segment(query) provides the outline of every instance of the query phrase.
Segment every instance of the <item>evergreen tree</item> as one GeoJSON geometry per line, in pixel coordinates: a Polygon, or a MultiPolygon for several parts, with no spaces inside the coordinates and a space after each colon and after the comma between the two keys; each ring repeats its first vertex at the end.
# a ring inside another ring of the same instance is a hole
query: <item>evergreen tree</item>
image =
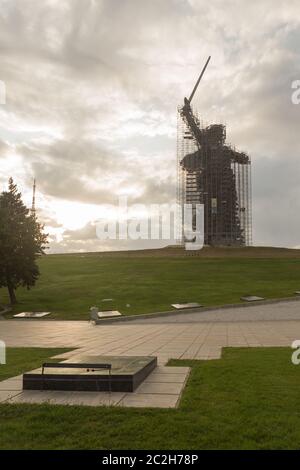
{"type": "Polygon", "coordinates": [[[7,287],[9,294],[11,304],[17,303],[15,291],[19,286],[24,286],[30,289],[35,283],[39,276],[39,269],[36,261],[39,256],[43,254],[47,244],[47,236],[43,231],[44,227],[38,222],[34,214],[31,214],[22,201],[21,194],[14,183],[12,178],[10,178],[8,191],[5,191],[0,194],[0,287],[7,287]]]}

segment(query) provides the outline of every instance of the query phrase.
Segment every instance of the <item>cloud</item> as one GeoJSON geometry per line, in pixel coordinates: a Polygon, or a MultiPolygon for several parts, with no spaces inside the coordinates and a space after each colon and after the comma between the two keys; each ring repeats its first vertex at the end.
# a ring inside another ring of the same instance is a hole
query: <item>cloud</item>
{"type": "Polygon", "coordinates": [[[0,28],[1,78],[6,84],[7,104],[0,107],[0,180],[2,184],[10,173],[29,193],[33,175],[37,178],[39,214],[46,217],[48,226],[66,232],[62,240],[51,244],[53,250],[94,250],[100,243],[85,236],[92,227],[92,217],[87,227],[85,219],[77,234],[68,232],[70,228],[53,210],[57,203],[74,206],[74,218],[78,205],[100,206],[117,203],[117,195],[129,193],[132,203],[141,202],[145,203],[175,201],[176,187],[176,107],[190,91],[208,54],[212,54],[212,60],[194,99],[204,120],[221,120],[227,123],[228,140],[251,155],[253,164],[253,193],[254,239],[256,244],[299,245],[300,222],[298,217],[300,193],[298,181],[300,142],[298,135],[300,107],[291,104],[291,82],[300,78],[300,27],[298,0],[277,0],[233,1],[212,0],[208,3],[201,0],[175,0],[143,2],[139,0],[44,0],[26,0],[8,0],[0,3],[0,28]]]}
{"type": "Polygon", "coordinates": [[[74,240],[78,241],[78,240],[82,241],[91,240],[96,240],[97,238],[96,232],[96,228],[95,224],[90,222],[82,228],[77,230],[68,230],[64,231],[63,236],[65,240],[70,240],[74,241],[74,240]]]}
{"type": "Polygon", "coordinates": [[[6,153],[9,149],[9,147],[5,142],[0,140],[0,158],[5,158],[6,153]]]}

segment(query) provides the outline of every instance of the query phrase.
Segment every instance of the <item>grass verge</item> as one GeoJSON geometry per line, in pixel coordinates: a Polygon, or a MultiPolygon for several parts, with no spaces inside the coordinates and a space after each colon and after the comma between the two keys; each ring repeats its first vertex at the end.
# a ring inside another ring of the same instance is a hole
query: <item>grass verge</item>
{"type": "Polygon", "coordinates": [[[223,350],[222,360],[202,361],[184,361],[172,360],[170,365],[175,366],[183,365],[192,367],[192,371],[178,409],[139,409],[102,407],[97,408],[45,405],[0,405],[1,432],[0,449],[294,449],[299,448],[300,438],[300,368],[291,364],[291,350],[287,348],[228,348],[223,350]]]}
{"type": "Polygon", "coordinates": [[[62,348],[55,348],[51,349],[47,348],[7,348],[6,360],[6,364],[0,364],[0,381],[19,375],[25,371],[29,371],[41,366],[41,363],[44,361],[51,362],[51,357],[70,351],[70,349],[62,348]]]}
{"type": "MultiPolygon", "coordinates": [[[[51,318],[66,320],[87,320],[89,316],[89,307],[95,305],[104,309],[118,309],[125,315],[132,315],[171,310],[171,303],[198,302],[207,306],[215,306],[240,302],[240,296],[253,294],[267,298],[291,297],[295,290],[300,290],[300,259],[265,258],[229,258],[165,257],[161,258],[141,257],[102,257],[96,254],[90,255],[63,255],[47,256],[40,260],[41,276],[36,286],[30,291],[20,288],[17,293],[19,302],[12,313],[6,314],[9,319],[13,313],[24,311],[52,311],[51,318]],[[114,302],[102,302],[106,298],[112,298],[114,302]]],[[[6,290],[0,289],[2,303],[8,302],[6,290]]]]}

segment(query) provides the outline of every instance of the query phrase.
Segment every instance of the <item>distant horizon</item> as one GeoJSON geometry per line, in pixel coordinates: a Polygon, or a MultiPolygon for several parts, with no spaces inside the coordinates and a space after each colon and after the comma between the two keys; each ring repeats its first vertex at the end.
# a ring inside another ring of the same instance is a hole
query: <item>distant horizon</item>
{"type": "MultiPolygon", "coordinates": [[[[93,251],[59,252],[51,252],[47,249],[45,255],[70,255],[74,254],[75,255],[96,254],[101,253],[105,254],[110,253],[142,251],[156,251],[167,249],[167,248],[180,249],[184,250],[184,245],[168,245],[160,247],[154,248],[147,248],[147,247],[127,249],[126,248],[122,249],[114,249],[105,250],[93,251]]],[[[202,248],[205,249],[210,248],[213,250],[220,250],[227,249],[237,250],[258,249],[256,248],[263,249],[286,250],[300,251],[300,247],[295,247],[273,246],[253,245],[245,247],[223,246],[218,246],[218,247],[206,245],[202,248]]]]}

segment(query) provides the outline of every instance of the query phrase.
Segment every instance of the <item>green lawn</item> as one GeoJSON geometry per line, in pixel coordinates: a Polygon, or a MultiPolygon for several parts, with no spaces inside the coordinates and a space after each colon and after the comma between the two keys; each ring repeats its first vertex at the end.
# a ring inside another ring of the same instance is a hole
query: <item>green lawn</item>
{"type": "Polygon", "coordinates": [[[23,372],[31,370],[41,366],[42,362],[48,361],[49,357],[55,356],[66,352],[71,350],[69,349],[55,348],[51,349],[45,348],[7,348],[6,365],[0,364],[0,381],[19,375],[23,372]]]}
{"type": "MultiPolygon", "coordinates": [[[[170,304],[175,302],[196,301],[208,306],[239,302],[242,295],[254,294],[269,298],[287,297],[300,288],[300,259],[268,258],[244,258],[154,257],[131,257],[113,256],[102,257],[96,254],[83,257],[78,255],[46,256],[40,260],[41,276],[35,288],[29,291],[20,288],[17,292],[19,303],[14,312],[29,310],[45,310],[53,312],[50,318],[71,319],[88,319],[89,306],[95,305],[106,308],[116,308],[126,315],[171,310],[170,304]],[[102,298],[115,298],[113,304],[101,303],[102,298]]],[[[0,289],[0,303],[8,302],[6,290],[0,289]]]]}
{"type": "Polygon", "coordinates": [[[262,449],[299,449],[300,441],[300,366],[291,365],[291,348],[230,348],[224,350],[222,359],[209,361],[171,361],[171,366],[184,365],[192,367],[192,372],[178,409],[174,410],[120,408],[102,407],[96,408],[47,405],[0,405],[0,449],[7,449],[262,449]]]}

